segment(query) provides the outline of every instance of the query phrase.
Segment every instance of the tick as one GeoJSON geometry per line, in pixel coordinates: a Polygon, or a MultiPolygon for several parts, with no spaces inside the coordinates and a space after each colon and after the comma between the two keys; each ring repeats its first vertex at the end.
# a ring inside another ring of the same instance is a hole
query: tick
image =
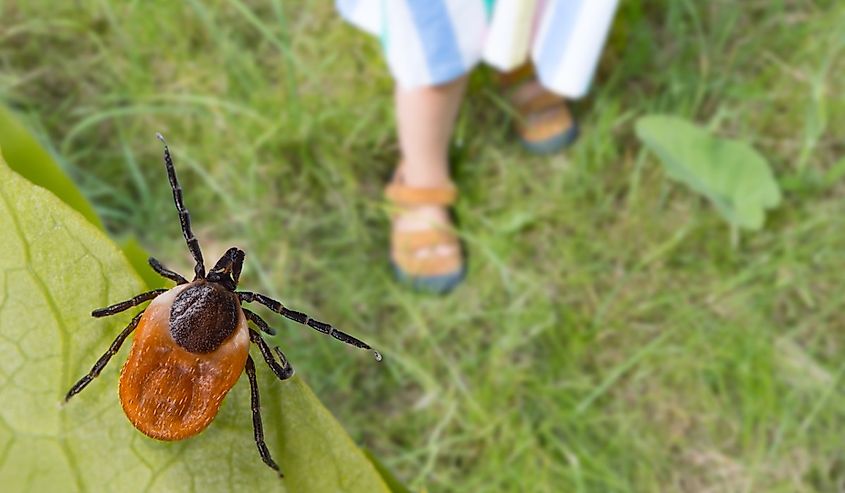
{"type": "Polygon", "coordinates": [[[285,317],[355,347],[372,351],[379,362],[382,356],[364,342],[306,314],[289,309],[279,302],[259,293],[236,291],[245,255],[243,251],[235,247],[229,249],[206,274],[199,242],[192,232],[189,213],[185,206],[169,149],[161,134],[155,134],[164,146],[164,162],[184,237],[195,264],[192,282],[152,258],[148,261],[154,272],[177,283],[175,287],[144,292],[130,299],[92,312],[92,317],[104,317],[116,314],[151,300],[150,304],[139,312],[94,365],[67,393],[65,401],[82,391],[97,377],[129,336],[135,332],[130,352],[119,377],[119,396],[122,407],[130,422],[145,435],[158,440],[171,441],[186,439],[203,431],[215,417],[225,396],[245,370],[250,384],[254,439],[263,462],[282,475],[278,465],[272,458],[264,440],[255,365],[249,353],[250,343],[255,344],[267,364],[280,381],[290,378],[295,371],[278,346],[271,348],[259,333],[275,334],[275,330],[255,313],[243,307],[243,303],[256,302],[285,317]],[[250,321],[258,330],[249,326],[250,321]]]}

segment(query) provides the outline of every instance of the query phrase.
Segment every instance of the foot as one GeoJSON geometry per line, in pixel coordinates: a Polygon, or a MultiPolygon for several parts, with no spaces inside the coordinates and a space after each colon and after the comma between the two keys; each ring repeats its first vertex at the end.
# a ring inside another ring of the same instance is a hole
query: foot
{"type": "Polygon", "coordinates": [[[564,98],[544,88],[534,76],[531,70],[525,68],[502,77],[503,86],[510,91],[509,97],[519,116],[517,130],[523,145],[529,151],[540,154],[552,153],[570,145],[578,135],[578,128],[564,98]]]}
{"type": "Polygon", "coordinates": [[[453,184],[447,179],[419,184],[406,181],[400,166],[387,190],[388,199],[395,205],[392,220],[391,258],[398,277],[423,290],[438,292],[445,292],[455,286],[463,277],[464,263],[459,241],[455,233],[448,207],[454,200],[456,194],[453,184]]]}
{"type": "MultiPolygon", "coordinates": [[[[397,212],[392,224],[393,231],[400,233],[417,232],[432,230],[448,231],[454,228],[448,210],[445,206],[433,205],[419,205],[417,206],[408,206],[397,212]]],[[[413,258],[422,259],[452,255],[459,253],[456,244],[436,244],[416,249],[413,253],[413,258]]]]}

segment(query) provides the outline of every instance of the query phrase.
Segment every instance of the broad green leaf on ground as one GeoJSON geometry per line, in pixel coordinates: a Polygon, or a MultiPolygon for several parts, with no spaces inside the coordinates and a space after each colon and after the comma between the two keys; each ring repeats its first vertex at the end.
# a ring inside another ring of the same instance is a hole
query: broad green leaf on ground
{"type": "Polygon", "coordinates": [[[745,142],[714,137],[702,129],[681,118],[659,115],[649,115],[639,119],[636,124],[636,133],[646,146],[658,155],[670,177],[683,183],[708,198],[727,221],[736,226],[753,230],[760,229],[764,223],[766,209],[775,208],[781,201],[781,192],[765,158],[745,142]]]}
{"type": "Polygon", "coordinates": [[[135,312],[96,321],[89,316],[91,309],[125,299],[144,289],[143,283],[106,235],[50,193],[12,172],[0,158],[0,269],[3,277],[0,292],[0,474],[1,491],[199,491],[384,492],[389,491],[373,466],[301,381],[276,382],[261,368],[262,406],[268,445],[288,476],[283,481],[261,463],[253,442],[248,383],[243,377],[225,401],[217,418],[200,436],[180,442],[160,442],[146,437],[134,429],[122,413],[117,394],[117,377],[130,340],[98,379],[68,404],[61,405],[63,395],[74,381],[86,372],[135,312]]]}

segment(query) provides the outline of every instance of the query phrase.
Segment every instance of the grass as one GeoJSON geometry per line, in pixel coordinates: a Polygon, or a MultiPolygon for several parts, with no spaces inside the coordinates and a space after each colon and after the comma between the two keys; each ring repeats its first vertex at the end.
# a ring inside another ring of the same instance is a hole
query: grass
{"type": "Polygon", "coordinates": [[[379,192],[396,159],[389,79],[376,42],[341,22],[328,2],[220,0],[208,2],[29,2],[0,0],[0,98],[20,110],[88,195],[116,237],[132,232],[158,257],[186,272],[190,270],[166,187],[155,130],[170,137],[197,231],[210,258],[235,242],[249,252],[244,282],[361,336],[385,352],[383,365],[296,327],[284,327],[282,342],[297,369],[358,441],[372,450],[412,488],[432,491],[715,492],[828,492],[845,490],[845,363],[844,225],[845,113],[845,7],[836,1],[627,1],[621,7],[591,97],[577,105],[584,134],[572,151],[549,158],[527,156],[515,146],[488,71],[475,73],[455,141],[455,176],[462,194],[457,210],[471,259],[468,282],[444,299],[417,295],[393,284],[386,260],[387,227],[379,192]],[[705,124],[721,135],[748,140],[769,158],[786,196],[761,233],[747,234],[732,248],[729,229],[705,201],[671,182],[633,137],[633,119],[654,111],[678,114],[705,124]]]}

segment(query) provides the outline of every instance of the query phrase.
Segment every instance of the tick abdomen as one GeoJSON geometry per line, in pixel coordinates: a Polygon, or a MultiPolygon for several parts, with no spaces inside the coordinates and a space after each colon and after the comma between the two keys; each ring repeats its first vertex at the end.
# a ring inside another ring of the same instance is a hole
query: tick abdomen
{"type": "MultiPolygon", "coordinates": [[[[249,335],[246,319],[239,307],[235,304],[235,323],[227,332],[231,335],[214,350],[204,353],[190,351],[175,340],[170,322],[177,301],[186,291],[201,285],[193,283],[176,287],[154,299],[144,313],[136,329],[131,351],[121,373],[120,386],[121,403],[127,416],[135,427],[150,437],[162,440],[176,440],[195,435],[207,427],[215,416],[225,396],[243,371],[249,348],[249,335]]],[[[191,299],[204,299],[201,293],[209,291],[204,290],[190,295],[191,299]]]]}
{"type": "Polygon", "coordinates": [[[239,305],[235,295],[218,284],[201,280],[191,283],[176,296],[172,306],[169,319],[170,331],[175,342],[188,351],[194,353],[206,353],[216,350],[234,331],[238,323],[239,305]]]}

